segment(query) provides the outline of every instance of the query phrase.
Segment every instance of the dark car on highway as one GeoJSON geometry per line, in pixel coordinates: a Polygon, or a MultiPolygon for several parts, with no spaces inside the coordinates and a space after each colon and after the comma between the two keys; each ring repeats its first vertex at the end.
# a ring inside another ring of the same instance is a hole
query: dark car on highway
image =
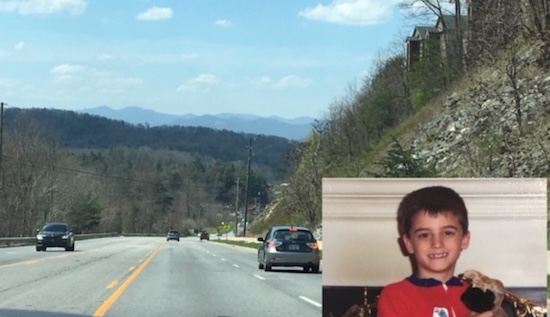
{"type": "Polygon", "coordinates": [[[49,247],[60,247],[65,248],[66,251],[74,251],[75,247],[75,239],[73,231],[67,223],[47,223],[39,230],[36,236],[36,251],[45,251],[49,247]]]}
{"type": "Polygon", "coordinates": [[[199,235],[201,241],[204,240],[209,240],[210,236],[210,234],[209,233],[205,231],[201,231],[199,235]]]}
{"type": "Polygon", "coordinates": [[[263,269],[269,271],[276,266],[290,267],[297,266],[302,267],[304,272],[312,271],[310,272],[318,273],[320,269],[320,259],[319,246],[311,231],[307,227],[283,226],[275,226],[270,228],[265,237],[260,237],[256,239],[262,243],[258,250],[257,256],[259,269],[263,269]]]}
{"type": "Polygon", "coordinates": [[[169,232],[167,234],[167,241],[171,240],[175,240],[179,242],[180,240],[180,235],[178,231],[176,230],[169,230],[169,232]]]}

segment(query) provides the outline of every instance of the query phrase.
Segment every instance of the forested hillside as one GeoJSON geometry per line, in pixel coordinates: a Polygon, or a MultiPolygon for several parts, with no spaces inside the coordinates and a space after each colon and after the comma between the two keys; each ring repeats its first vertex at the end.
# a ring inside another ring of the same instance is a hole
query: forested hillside
{"type": "Polygon", "coordinates": [[[281,180],[286,177],[287,167],[285,160],[285,156],[296,142],[280,137],[239,133],[226,130],[217,130],[200,127],[172,126],[152,127],[141,125],[135,125],[94,115],[76,113],[72,111],[49,109],[28,109],[8,108],[5,112],[4,122],[7,129],[16,125],[18,120],[32,120],[46,129],[56,138],[62,148],[71,149],[107,149],[117,147],[127,147],[131,148],[146,147],[154,150],[159,149],[169,149],[198,155],[225,162],[246,161],[249,138],[253,138],[254,158],[254,163],[269,171],[276,179],[281,180]]]}
{"type": "Polygon", "coordinates": [[[545,0],[502,0],[478,2],[454,1],[456,11],[449,14],[440,1],[424,0],[420,1],[404,0],[402,8],[409,8],[412,17],[424,8],[423,14],[433,16],[434,24],[415,27],[410,37],[400,40],[406,43],[407,53],[398,52],[379,61],[375,70],[357,89],[351,89],[347,95],[332,104],[324,120],[314,128],[308,139],[294,150],[289,184],[275,214],[281,214],[313,227],[321,223],[321,184],[324,177],[550,177],[550,15],[550,3],[545,0]]]}
{"type": "Polygon", "coordinates": [[[9,108],[5,112],[1,146],[0,177],[0,236],[30,236],[45,222],[67,221],[79,232],[163,233],[171,227],[184,231],[206,227],[216,227],[222,222],[235,222],[235,203],[243,210],[245,199],[257,206],[264,206],[271,201],[274,188],[286,178],[286,155],[293,145],[291,141],[279,137],[240,134],[203,128],[133,126],[120,121],[66,111],[39,109],[24,110],[9,108]],[[250,172],[246,171],[250,139],[252,139],[250,172]],[[246,192],[246,178],[249,184],[246,192]]]}

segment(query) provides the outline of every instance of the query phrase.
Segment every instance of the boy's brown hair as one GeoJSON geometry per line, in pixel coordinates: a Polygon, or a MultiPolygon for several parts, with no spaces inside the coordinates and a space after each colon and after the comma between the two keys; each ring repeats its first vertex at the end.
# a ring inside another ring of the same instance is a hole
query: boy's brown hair
{"type": "Polygon", "coordinates": [[[399,236],[408,235],[412,226],[412,220],[416,214],[422,211],[434,216],[441,213],[449,212],[457,217],[464,233],[468,232],[468,213],[464,202],[461,196],[456,192],[448,187],[440,186],[423,187],[406,195],[402,200],[398,208],[398,213],[397,217],[398,223],[399,236]]]}

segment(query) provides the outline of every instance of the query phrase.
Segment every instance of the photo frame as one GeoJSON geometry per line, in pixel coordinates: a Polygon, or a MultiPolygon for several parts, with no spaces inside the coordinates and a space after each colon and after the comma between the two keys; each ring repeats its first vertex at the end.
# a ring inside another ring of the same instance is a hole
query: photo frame
{"type": "Polygon", "coordinates": [[[346,298],[353,298],[356,303],[375,316],[377,295],[385,285],[404,279],[412,273],[411,262],[400,247],[397,223],[397,208],[401,200],[406,194],[423,187],[439,185],[451,188],[461,195],[467,207],[471,240],[469,248],[462,252],[456,268],[456,275],[469,269],[475,269],[491,277],[501,280],[508,290],[535,303],[546,306],[547,250],[547,180],[543,178],[398,178],[324,178],[322,187],[323,219],[323,316],[341,317],[347,310],[346,298]]]}

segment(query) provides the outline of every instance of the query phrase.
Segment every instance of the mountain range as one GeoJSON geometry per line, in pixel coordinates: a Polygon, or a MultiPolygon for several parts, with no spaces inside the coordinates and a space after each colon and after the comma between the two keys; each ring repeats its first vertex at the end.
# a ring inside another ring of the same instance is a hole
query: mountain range
{"type": "Polygon", "coordinates": [[[316,119],[309,117],[300,117],[292,119],[288,119],[275,116],[264,117],[247,114],[242,114],[222,113],[214,115],[196,115],[192,114],[176,115],[161,113],[155,111],[134,106],[124,108],[116,110],[108,106],[99,106],[99,107],[83,109],[78,112],[101,116],[110,119],[124,121],[131,124],[139,124],[151,126],[182,126],[205,127],[220,130],[226,130],[245,133],[277,136],[293,140],[302,140],[306,138],[312,129],[312,125],[316,119]]]}

